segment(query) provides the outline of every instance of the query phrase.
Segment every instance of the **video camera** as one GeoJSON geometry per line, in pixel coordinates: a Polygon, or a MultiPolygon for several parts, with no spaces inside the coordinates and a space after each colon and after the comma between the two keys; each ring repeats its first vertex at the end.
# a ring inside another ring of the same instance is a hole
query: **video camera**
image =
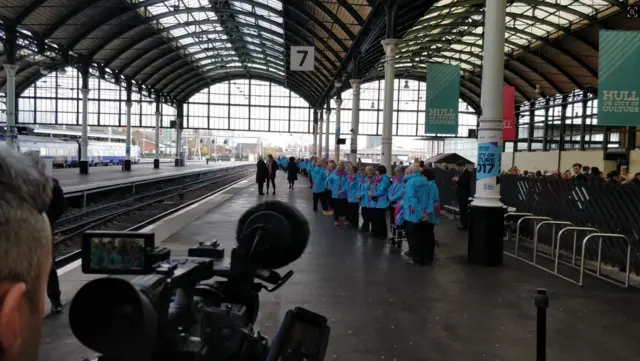
{"type": "Polygon", "coordinates": [[[99,361],[196,361],[200,360],[227,361],[320,361],[324,359],[330,330],[325,317],[299,307],[288,311],[272,343],[253,328],[259,309],[259,292],[263,289],[273,293],[294,275],[292,270],[282,276],[274,270],[284,267],[299,258],[305,250],[310,232],[308,222],[297,210],[282,202],[270,201],[251,208],[240,217],[236,230],[237,246],[232,250],[230,267],[221,267],[224,251],[217,242],[204,242],[188,250],[188,257],[171,257],[168,249],[155,247],[154,234],[135,232],[85,232],[82,244],[82,270],[87,274],[140,275],[131,281],[113,276],[92,280],[81,288],[70,303],[69,319],[72,332],[82,344],[101,354],[99,361]]]}

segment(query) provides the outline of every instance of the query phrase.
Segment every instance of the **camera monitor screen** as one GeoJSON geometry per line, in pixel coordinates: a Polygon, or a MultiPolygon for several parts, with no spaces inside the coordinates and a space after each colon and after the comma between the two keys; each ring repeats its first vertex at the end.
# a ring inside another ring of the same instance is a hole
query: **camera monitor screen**
{"type": "Polygon", "coordinates": [[[146,274],[150,272],[153,265],[150,257],[154,250],[154,237],[153,233],[130,232],[93,232],[86,232],[83,237],[82,258],[82,267],[84,273],[116,274],[146,274]]]}

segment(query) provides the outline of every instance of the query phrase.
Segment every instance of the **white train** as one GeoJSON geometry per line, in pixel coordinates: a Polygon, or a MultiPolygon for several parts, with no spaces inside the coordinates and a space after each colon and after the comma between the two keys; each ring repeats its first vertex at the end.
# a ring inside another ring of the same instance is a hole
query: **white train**
{"type": "MultiPolygon", "coordinates": [[[[54,168],[77,167],[80,156],[80,140],[65,140],[56,138],[42,137],[27,135],[18,135],[17,146],[18,150],[23,153],[31,151],[38,151],[42,158],[52,159],[54,168]]],[[[90,166],[101,166],[116,165],[124,163],[125,157],[125,143],[119,143],[96,141],[90,140],[88,143],[88,154],[87,159],[90,166]]],[[[131,161],[138,164],[140,160],[140,148],[137,146],[131,146],[131,161]]],[[[0,140],[4,140],[3,134],[0,140]]]]}

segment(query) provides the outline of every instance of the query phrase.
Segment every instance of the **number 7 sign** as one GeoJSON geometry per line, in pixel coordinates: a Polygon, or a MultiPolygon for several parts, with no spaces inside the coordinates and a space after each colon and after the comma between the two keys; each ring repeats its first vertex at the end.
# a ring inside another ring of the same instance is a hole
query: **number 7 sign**
{"type": "Polygon", "coordinates": [[[291,46],[290,51],[290,71],[314,71],[315,63],[315,48],[311,46],[291,46]]]}

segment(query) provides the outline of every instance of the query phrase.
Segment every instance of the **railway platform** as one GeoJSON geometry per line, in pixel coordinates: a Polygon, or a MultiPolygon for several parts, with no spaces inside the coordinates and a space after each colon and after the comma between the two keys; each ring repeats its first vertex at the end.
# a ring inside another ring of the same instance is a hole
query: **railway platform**
{"type": "MultiPolygon", "coordinates": [[[[640,290],[624,289],[594,279],[587,288],[581,288],[508,257],[503,268],[482,268],[466,264],[466,233],[455,228],[455,223],[443,216],[442,224],[435,229],[440,245],[435,266],[422,268],[407,263],[397,251],[390,250],[386,243],[352,230],[336,228],[331,217],[312,212],[311,193],[306,180],[302,177],[294,191],[286,190],[283,173],[278,172],[278,195],[259,196],[252,179],[221,193],[203,216],[180,229],[163,230],[162,245],[171,249],[174,255],[184,255],[187,249],[200,241],[216,239],[223,243],[227,256],[235,243],[235,226],[240,214],[258,202],[268,199],[280,199],[299,209],[309,219],[311,236],[305,255],[285,269],[293,269],[296,273],[290,281],[274,293],[262,293],[260,315],[256,326],[265,334],[272,337],[288,309],[301,306],[325,315],[330,320],[331,336],[325,360],[371,361],[375,360],[533,360],[535,352],[536,311],[532,301],[537,288],[546,288],[550,296],[548,315],[548,360],[633,360],[640,352],[640,346],[635,339],[635,329],[640,320],[640,309],[637,305],[640,290]]],[[[61,361],[94,355],[72,337],[65,314],[48,316],[45,323],[40,361],[61,361]]],[[[84,276],[77,268],[62,275],[63,294],[67,302],[81,285],[95,276],[84,276]]]]}
{"type": "Polygon", "coordinates": [[[133,165],[131,172],[123,172],[120,167],[116,166],[92,167],[88,175],[80,175],[77,168],[58,169],[54,169],[52,174],[60,183],[66,193],[73,193],[85,191],[97,188],[103,188],[118,184],[124,181],[129,182],[140,182],[153,179],[160,177],[167,177],[197,173],[204,171],[208,171],[214,168],[221,168],[245,164],[250,164],[247,162],[214,162],[207,164],[201,161],[187,162],[184,167],[176,167],[172,164],[161,164],[160,169],[154,169],[152,163],[144,163],[133,165]]]}

